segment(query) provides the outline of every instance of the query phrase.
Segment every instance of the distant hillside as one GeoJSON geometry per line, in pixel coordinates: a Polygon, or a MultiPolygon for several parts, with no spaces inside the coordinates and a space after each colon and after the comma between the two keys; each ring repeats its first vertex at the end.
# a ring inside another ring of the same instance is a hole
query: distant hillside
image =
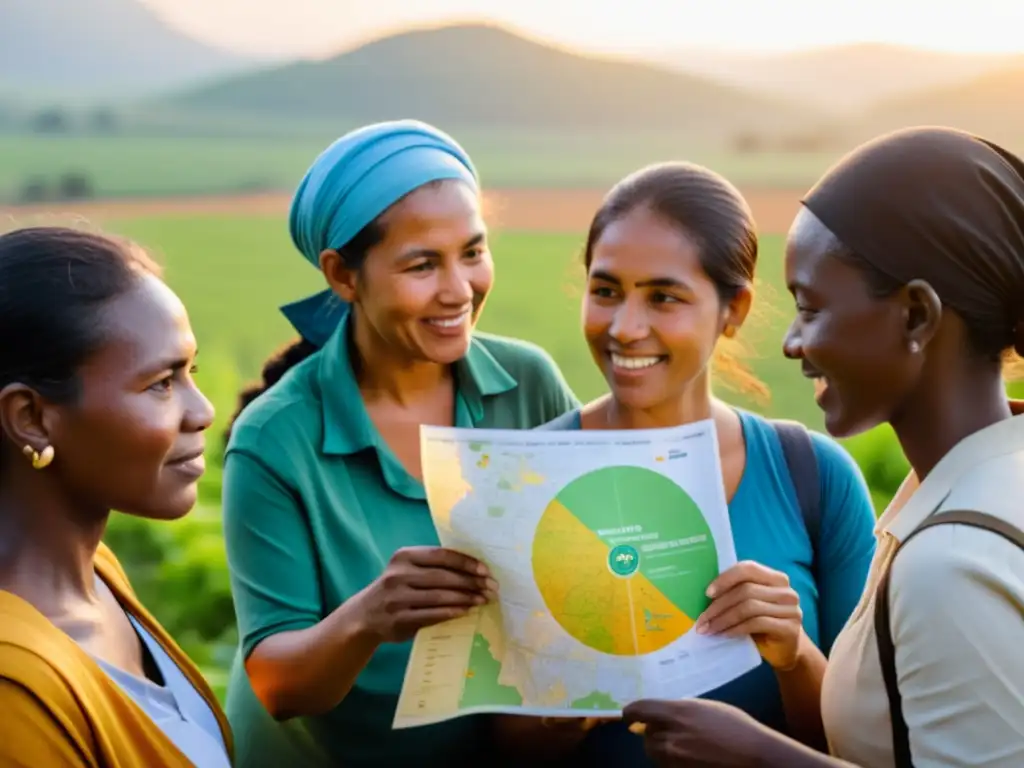
{"type": "Polygon", "coordinates": [[[726,132],[784,130],[814,122],[819,116],[804,108],[651,65],[579,55],[520,37],[500,28],[484,25],[468,25],[415,30],[378,40],[324,61],[306,61],[232,78],[175,96],[171,101],[178,107],[266,115],[341,119],[359,121],[412,117],[447,125],[515,128],[632,129],[726,132]]]}
{"type": "Polygon", "coordinates": [[[160,18],[137,0],[0,0],[0,89],[6,92],[43,98],[50,93],[80,97],[134,95],[165,88],[178,88],[211,76],[219,76],[251,66],[253,62],[201,43],[165,25],[160,18]]]}
{"type": "Polygon", "coordinates": [[[662,58],[677,69],[768,94],[787,98],[838,112],[856,112],[884,100],[934,88],[958,85],[1009,65],[1015,57],[1005,54],[957,54],[884,44],[865,43],[821,48],[798,52],[767,55],[746,55],[707,51],[682,51],[665,54],[662,58]]]}
{"type": "Polygon", "coordinates": [[[1010,142],[1019,147],[1024,145],[1024,60],[1020,66],[983,76],[963,85],[933,90],[884,103],[870,113],[868,119],[871,125],[885,129],[915,124],[942,124],[982,133],[991,138],[1010,142]]]}

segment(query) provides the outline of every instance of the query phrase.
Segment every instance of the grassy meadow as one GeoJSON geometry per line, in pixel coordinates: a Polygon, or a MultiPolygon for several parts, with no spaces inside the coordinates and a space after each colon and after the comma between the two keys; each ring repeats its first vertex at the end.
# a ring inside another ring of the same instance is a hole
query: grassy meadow
{"type": "MultiPolygon", "coordinates": [[[[66,173],[84,174],[90,179],[95,195],[105,197],[152,197],[293,189],[310,163],[344,129],[338,128],[328,134],[283,136],[97,135],[57,136],[0,133],[0,203],[16,200],[21,188],[33,178],[51,182],[66,173]]],[[[685,158],[709,165],[739,184],[793,187],[807,187],[835,158],[835,153],[807,153],[765,152],[743,155],[718,146],[696,145],[690,138],[661,132],[648,136],[636,133],[618,136],[549,131],[501,134],[496,132],[454,131],[477,165],[484,181],[489,187],[605,187],[640,166],[659,160],[685,158]]]]}

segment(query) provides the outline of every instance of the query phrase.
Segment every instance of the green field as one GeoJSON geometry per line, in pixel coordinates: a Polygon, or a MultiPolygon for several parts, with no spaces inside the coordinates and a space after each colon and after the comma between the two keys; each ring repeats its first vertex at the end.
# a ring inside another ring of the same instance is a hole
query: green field
{"type": "MultiPolygon", "coordinates": [[[[312,136],[249,137],[227,136],[145,136],[139,135],[81,136],[0,135],[0,203],[15,200],[20,189],[31,179],[54,180],[66,172],[87,174],[97,195],[122,197],[188,195],[272,189],[292,190],[310,163],[343,129],[335,133],[312,136]]],[[[492,187],[604,187],[646,163],[669,159],[688,159],[709,165],[739,184],[806,187],[835,157],[831,154],[794,154],[767,152],[748,156],[699,145],[672,135],[577,136],[545,132],[512,134],[453,132],[475,159],[485,183],[492,187]]]]}

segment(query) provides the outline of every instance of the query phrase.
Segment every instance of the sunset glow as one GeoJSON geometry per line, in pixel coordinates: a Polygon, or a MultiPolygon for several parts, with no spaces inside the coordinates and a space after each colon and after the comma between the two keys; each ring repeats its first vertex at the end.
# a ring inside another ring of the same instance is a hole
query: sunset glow
{"type": "Polygon", "coordinates": [[[171,23],[205,40],[248,53],[278,56],[324,55],[410,24],[485,20],[508,24],[527,34],[585,49],[624,53],[686,48],[742,49],[755,51],[797,49],[843,43],[873,41],[965,52],[999,52],[1024,51],[1024,4],[1018,0],[981,0],[944,4],[929,0],[717,0],[713,3],[690,0],[633,0],[625,9],[621,3],[596,3],[591,0],[411,0],[288,0],[143,0],[171,23]]]}

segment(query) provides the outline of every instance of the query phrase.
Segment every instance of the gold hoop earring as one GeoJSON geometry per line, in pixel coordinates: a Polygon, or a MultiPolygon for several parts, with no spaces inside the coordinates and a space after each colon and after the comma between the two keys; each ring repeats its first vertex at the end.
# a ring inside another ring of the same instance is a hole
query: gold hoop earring
{"type": "Polygon", "coordinates": [[[33,468],[38,470],[46,468],[53,460],[55,453],[54,449],[51,445],[47,445],[41,453],[36,451],[31,446],[27,445],[23,448],[23,454],[31,461],[33,468]]]}

